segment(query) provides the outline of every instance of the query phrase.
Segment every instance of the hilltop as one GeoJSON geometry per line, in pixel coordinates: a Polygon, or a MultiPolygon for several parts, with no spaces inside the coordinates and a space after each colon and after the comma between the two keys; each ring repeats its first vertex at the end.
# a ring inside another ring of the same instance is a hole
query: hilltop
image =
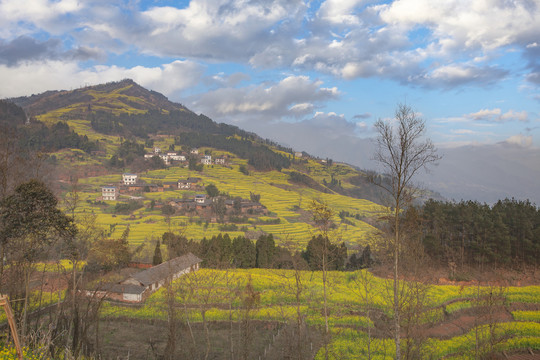
{"type": "Polygon", "coordinates": [[[157,92],[145,89],[130,79],[126,79],[121,81],[85,87],[73,90],[49,91],[39,94],[9,99],[13,103],[25,109],[28,114],[32,116],[40,115],[58,109],[65,108],[68,113],[84,113],[92,110],[106,110],[115,113],[123,112],[144,111],[161,109],[169,111],[174,110],[188,110],[182,105],[169,101],[167,97],[157,92]]]}

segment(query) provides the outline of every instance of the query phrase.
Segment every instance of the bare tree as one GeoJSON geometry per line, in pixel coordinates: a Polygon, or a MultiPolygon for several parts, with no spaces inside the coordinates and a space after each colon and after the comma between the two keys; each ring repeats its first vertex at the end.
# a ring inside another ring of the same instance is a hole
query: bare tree
{"type": "Polygon", "coordinates": [[[421,169],[425,169],[429,165],[435,163],[440,159],[432,142],[428,139],[424,139],[425,123],[408,105],[399,104],[395,112],[395,121],[384,121],[380,119],[374,125],[378,133],[377,142],[377,147],[374,158],[383,168],[390,178],[389,183],[375,180],[375,183],[385,190],[390,197],[393,213],[389,221],[393,232],[393,284],[394,334],[396,349],[396,359],[401,359],[400,342],[400,315],[398,267],[401,241],[400,226],[400,217],[401,211],[409,206],[417,194],[417,189],[414,185],[413,178],[421,169]]]}

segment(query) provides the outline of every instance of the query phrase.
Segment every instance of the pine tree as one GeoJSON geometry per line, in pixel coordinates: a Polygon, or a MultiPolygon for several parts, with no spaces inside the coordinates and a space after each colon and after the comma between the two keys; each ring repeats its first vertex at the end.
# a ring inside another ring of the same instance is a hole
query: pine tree
{"type": "Polygon", "coordinates": [[[155,266],[160,264],[163,262],[162,255],[160,247],[160,242],[159,239],[156,243],[156,245],[153,257],[152,265],[155,266]]]}

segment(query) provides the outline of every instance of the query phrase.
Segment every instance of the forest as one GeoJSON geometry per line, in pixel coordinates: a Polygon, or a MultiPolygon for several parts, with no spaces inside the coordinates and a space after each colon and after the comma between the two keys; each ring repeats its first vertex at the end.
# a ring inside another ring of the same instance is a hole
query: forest
{"type": "Polygon", "coordinates": [[[423,205],[420,226],[424,235],[423,242],[426,251],[435,262],[446,263],[451,262],[459,266],[468,265],[483,269],[503,267],[537,266],[540,258],[540,210],[528,201],[506,199],[499,201],[491,206],[474,201],[446,202],[429,200],[423,205]]]}
{"type": "Polygon", "coordinates": [[[71,129],[69,127],[67,123],[60,121],[50,127],[33,118],[27,120],[24,110],[11,102],[1,100],[0,103],[0,125],[7,131],[13,133],[13,137],[18,140],[20,149],[24,151],[30,151],[53,152],[61,149],[68,148],[80,149],[88,153],[99,148],[97,143],[89,140],[86,135],[81,136],[71,129]]]}

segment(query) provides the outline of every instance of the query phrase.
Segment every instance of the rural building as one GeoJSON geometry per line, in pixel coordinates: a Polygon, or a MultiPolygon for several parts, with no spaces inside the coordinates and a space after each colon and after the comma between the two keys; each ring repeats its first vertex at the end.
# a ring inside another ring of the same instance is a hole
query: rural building
{"type": "Polygon", "coordinates": [[[201,203],[199,204],[205,203],[207,196],[204,194],[198,194],[196,195],[195,196],[195,202],[197,203],[201,203]]]}
{"type": "Polygon", "coordinates": [[[181,190],[190,189],[191,187],[191,182],[188,180],[184,180],[180,179],[179,181],[178,179],[178,189],[183,189],[181,190]]]}
{"type": "Polygon", "coordinates": [[[168,153],[167,154],[170,162],[171,161],[176,161],[185,162],[186,160],[186,156],[182,154],[179,154],[175,152],[170,152],[168,153]]]}
{"type": "Polygon", "coordinates": [[[212,163],[212,159],[210,155],[205,155],[200,159],[202,160],[200,160],[203,165],[211,165],[212,163]]]}
{"type": "Polygon", "coordinates": [[[191,149],[190,153],[194,155],[198,155],[199,154],[199,150],[196,148],[192,149],[191,149]]]}
{"type": "Polygon", "coordinates": [[[117,188],[114,186],[102,186],[102,200],[107,201],[116,201],[117,197],[117,188]]]}
{"type": "MultiPolygon", "coordinates": [[[[202,259],[189,252],[188,254],[181,256],[158,265],[137,273],[129,277],[120,283],[120,285],[131,285],[143,287],[145,289],[144,293],[148,292],[147,296],[161,287],[168,281],[172,281],[187,273],[198,270],[202,259]]],[[[137,301],[142,301],[144,297],[140,297],[137,301]]]]}
{"type": "Polygon", "coordinates": [[[226,161],[225,157],[221,156],[217,158],[214,161],[215,164],[218,165],[225,165],[226,161]]]}
{"type": "Polygon", "coordinates": [[[144,301],[150,295],[166,283],[177,279],[181,276],[190,272],[197,271],[202,260],[193,254],[189,253],[145,270],[135,273],[119,283],[109,283],[103,284],[96,290],[87,290],[83,292],[88,296],[93,296],[97,298],[105,298],[125,302],[135,303],[144,301]]]}
{"type": "Polygon", "coordinates": [[[122,176],[122,181],[124,185],[128,185],[135,184],[137,183],[138,175],[129,173],[124,173],[122,176]]]}
{"type": "Polygon", "coordinates": [[[176,182],[164,182],[163,184],[163,188],[166,189],[174,189],[178,188],[178,183],[176,182]]]}

